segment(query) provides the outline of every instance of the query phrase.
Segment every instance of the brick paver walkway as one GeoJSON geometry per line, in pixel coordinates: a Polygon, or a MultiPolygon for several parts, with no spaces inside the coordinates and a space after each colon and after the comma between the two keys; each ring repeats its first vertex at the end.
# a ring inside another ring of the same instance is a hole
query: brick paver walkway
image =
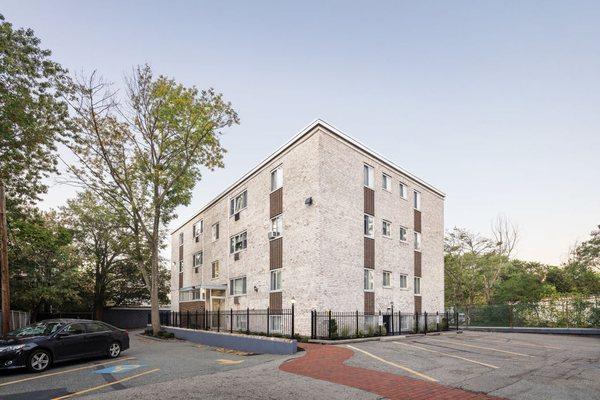
{"type": "Polygon", "coordinates": [[[304,356],[290,360],[282,364],[279,368],[283,371],[356,388],[383,396],[388,399],[421,400],[442,399],[446,400],[457,399],[479,399],[483,400],[500,399],[485,394],[472,392],[446,386],[437,383],[424,381],[394,374],[357,367],[349,366],[343,363],[354,355],[351,349],[328,345],[302,344],[301,347],[307,352],[304,356]]]}

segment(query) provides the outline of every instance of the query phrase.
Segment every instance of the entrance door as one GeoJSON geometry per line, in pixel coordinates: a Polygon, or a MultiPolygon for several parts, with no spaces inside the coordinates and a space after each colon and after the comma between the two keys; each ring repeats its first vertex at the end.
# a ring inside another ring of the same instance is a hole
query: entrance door
{"type": "Polygon", "coordinates": [[[224,302],[224,298],[220,297],[211,296],[210,304],[212,317],[211,320],[211,327],[216,329],[218,327],[222,329],[224,326],[223,322],[225,321],[225,315],[223,315],[227,313],[223,309],[224,302]],[[218,309],[221,312],[217,313],[218,309]]]}

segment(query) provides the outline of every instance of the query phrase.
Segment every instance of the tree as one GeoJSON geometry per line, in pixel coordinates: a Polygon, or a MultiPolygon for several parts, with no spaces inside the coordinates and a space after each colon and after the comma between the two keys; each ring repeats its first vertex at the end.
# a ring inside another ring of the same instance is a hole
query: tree
{"type": "Polygon", "coordinates": [[[47,190],[42,180],[51,173],[56,171],[55,143],[64,133],[68,124],[68,109],[66,103],[61,100],[67,78],[65,70],[58,64],[50,60],[51,51],[40,48],[40,42],[31,29],[16,29],[0,15],[0,263],[2,290],[2,306],[3,316],[2,327],[5,332],[9,329],[10,305],[8,242],[8,218],[6,212],[6,197],[10,197],[17,201],[30,202],[37,200],[39,194],[47,190]]]}
{"type": "Polygon", "coordinates": [[[152,327],[155,334],[160,330],[159,311],[160,248],[165,238],[165,227],[175,216],[175,207],[189,204],[192,190],[201,177],[201,168],[221,168],[224,150],[220,143],[221,129],[240,123],[237,114],[230,104],[212,89],[200,91],[194,87],[188,88],[162,75],[155,79],[148,65],[136,69],[127,83],[125,100],[122,105],[109,85],[93,74],[89,79],[80,79],[74,87],[75,96],[70,101],[76,116],[74,133],[69,145],[79,162],[69,165],[70,172],[87,188],[111,206],[123,211],[127,218],[133,244],[135,261],[150,292],[152,327]],[[146,249],[151,257],[144,257],[146,249]]]}
{"type": "MultiPolygon", "coordinates": [[[[63,218],[74,234],[74,246],[77,250],[83,270],[91,283],[91,289],[89,295],[92,299],[91,305],[95,319],[102,320],[103,311],[106,306],[133,305],[149,300],[149,296],[141,274],[133,260],[132,253],[132,243],[128,224],[124,214],[106,204],[90,191],[84,191],[77,194],[75,198],[67,201],[67,206],[62,209],[63,218]]],[[[159,286],[159,294],[161,301],[166,301],[167,280],[164,273],[159,286]]]]}
{"type": "Polygon", "coordinates": [[[15,305],[31,312],[34,319],[39,312],[49,312],[53,310],[66,308],[73,309],[79,308],[82,302],[80,295],[85,280],[79,268],[79,261],[72,246],[73,232],[64,226],[55,212],[41,212],[29,206],[13,210],[11,207],[11,229],[9,253],[11,261],[11,280],[14,290],[12,294],[12,300],[15,305]]]}
{"type": "Polygon", "coordinates": [[[537,302],[545,298],[553,296],[557,293],[555,286],[545,280],[548,267],[540,263],[534,262],[528,262],[517,260],[512,260],[508,267],[503,272],[501,278],[494,289],[492,301],[497,304],[512,303],[520,302],[525,303],[532,303],[537,302]]]}

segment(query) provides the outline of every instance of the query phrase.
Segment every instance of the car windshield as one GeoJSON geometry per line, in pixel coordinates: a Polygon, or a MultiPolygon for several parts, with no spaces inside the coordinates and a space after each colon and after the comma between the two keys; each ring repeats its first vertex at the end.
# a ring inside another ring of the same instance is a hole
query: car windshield
{"type": "Polygon", "coordinates": [[[8,333],[8,336],[13,337],[20,337],[45,336],[49,335],[57,331],[63,324],[60,322],[47,322],[43,321],[18,329],[14,330],[8,333]]]}

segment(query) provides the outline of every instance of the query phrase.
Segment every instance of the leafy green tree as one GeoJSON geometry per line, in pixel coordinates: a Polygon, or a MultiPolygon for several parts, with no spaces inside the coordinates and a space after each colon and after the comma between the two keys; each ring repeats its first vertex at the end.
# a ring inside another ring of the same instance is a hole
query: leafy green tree
{"type": "Polygon", "coordinates": [[[531,303],[536,302],[548,297],[554,296],[557,292],[555,286],[545,281],[546,276],[547,266],[536,262],[528,262],[517,260],[511,260],[509,266],[504,270],[500,280],[494,290],[494,294],[492,300],[493,303],[514,303],[518,302],[531,303]]]}
{"type": "Polygon", "coordinates": [[[70,170],[85,186],[109,205],[123,211],[127,218],[135,252],[135,261],[150,292],[153,333],[158,333],[160,329],[159,315],[160,249],[165,240],[166,226],[175,216],[175,207],[190,203],[192,190],[201,177],[202,168],[212,169],[221,166],[224,150],[220,143],[221,130],[239,122],[237,114],[230,104],[212,89],[200,91],[194,87],[188,88],[163,76],[155,78],[148,66],[138,67],[127,83],[126,99],[120,104],[116,95],[107,84],[93,76],[86,80],[81,80],[74,88],[75,96],[72,101],[73,111],[77,116],[73,140],[68,144],[79,161],[70,166],[70,170]]]}
{"type": "Polygon", "coordinates": [[[12,303],[21,309],[31,311],[34,319],[39,312],[49,312],[62,309],[80,309],[82,302],[81,294],[85,279],[78,267],[79,260],[72,246],[73,232],[64,226],[55,212],[41,212],[31,207],[24,207],[12,211],[9,254],[11,262],[12,303]]]}
{"type": "MultiPolygon", "coordinates": [[[[129,226],[124,214],[106,204],[90,191],[84,191],[77,194],[75,198],[67,201],[67,206],[63,208],[62,213],[65,221],[74,234],[74,246],[77,250],[83,270],[91,283],[88,295],[92,300],[91,305],[95,319],[101,320],[105,306],[137,305],[149,300],[149,293],[144,283],[143,278],[131,255],[133,245],[130,236],[129,226]]],[[[167,282],[164,271],[159,288],[159,297],[162,302],[166,302],[167,282]]]]}
{"type": "Polygon", "coordinates": [[[21,202],[31,202],[38,199],[38,195],[47,189],[41,180],[56,170],[56,142],[64,133],[68,124],[68,109],[66,103],[60,100],[67,80],[66,72],[61,66],[50,59],[51,51],[40,48],[40,42],[31,29],[16,29],[0,15],[0,263],[2,290],[3,330],[8,330],[10,306],[8,240],[6,206],[5,196],[21,202]]]}

